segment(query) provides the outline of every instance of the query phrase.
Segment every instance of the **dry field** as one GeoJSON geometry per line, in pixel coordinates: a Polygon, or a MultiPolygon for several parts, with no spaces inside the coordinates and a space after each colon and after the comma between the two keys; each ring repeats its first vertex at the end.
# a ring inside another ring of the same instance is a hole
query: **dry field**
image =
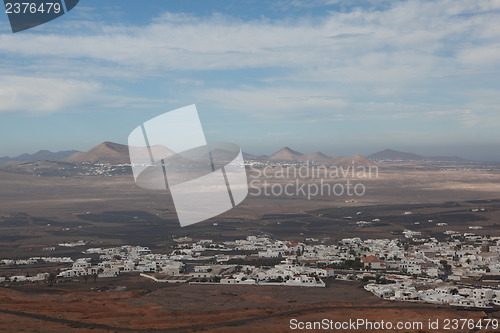
{"type": "Polygon", "coordinates": [[[176,285],[150,284],[137,277],[130,277],[88,283],[76,282],[51,287],[31,285],[0,289],[0,332],[66,332],[70,329],[76,332],[151,332],[158,331],[253,332],[260,330],[267,332],[289,332],[289,321],[294,318],[301,321],[318,321],[325,318],[335,321],[355,320],[360,318],[372,321],[419,321],[427,323],[428,319],[471,318],[477,320],[487,317],[493,318],[498,315],[479,312],[456,311],[449,308],[416,303],[395,303],[382,301],[362,289],[359,283],[352,282],[330,281],[326,289],[283,287],[228,286],[214,285],[176,285]],[[123,291],[123,285],[128,289],[123,291]]]}
{"type": "MultiPolygon", "coordinates": [[[[500,169],[486,169],[455,166],[427,169],[415,166],[403,168],[380,164],[377,177],[374,172],[370,178],[361,178],[343,177],[335,179],[322,173],[322,178],[300,178],[300,183],[318,183],[323,179],[324,183],[335,184],[344,184],[348,180],[354,184],[361,183],[366,187],[366,194],[360,197],[337,196],[333,195],[314,196],[309,200],[300,193],[296,196],[266,196],[262,194],[256,197],[258,187],[262,187],[263,182],[267,180],[270,184],[279,184],[283,185],[295,182],[293,177],[286,178],[276,177],[270,172],[271,178],[261,176],[248,197],[239,207],[221,216],[255,217],[267,213],[287,213],[324,208],[354,205],[432,203],[500,198],[500,169]],[[346,203],[346,199],[355,199],[356,203],[346,203]]],[[[173,204],[167,192],[140,189],[134,184],[132,175],[122,175],[110,177],[96,176],[54,177],[41,177],[7,172],[0,168],[0,214],[23,212],[35,216],[55,216],[69,220],[74,219],[75,214],[89,211],[140,210],[155,212],[173,208],[173,204]]],[[[252,176],[256,175],[256,171],[248,170],[249,180],[253,180],[252,176]]]]}
{"type": "MultiPolygon", "coordinates": [[[[414,165],[381,165],[377,176],[367,179],[323,178],[327,184],[343,183],[347,180],[366,185],[366,194],[361,197],[314,196],[309,200],[303,196],[250,196],[237,208],[213,219],[187,228],[179,228],[173,205],[168,193],[136,188],[131,175],[112,176],[42,177],[0,171],[0,257],[23,258],[38,255],[48,255],[42,249],[65,241],[87,240],[90,246],[100,247],[127,244],[150,246],[156,252],[170,252],[174,237],[189,235],[195,238],[232,239],[263,232],[280,239],[329,238],[332,242],[342,237],[396,237],[407,227],[438,237],[448,228],[464,232],[470,225],[481,225],[483,234],[498,235],[500,223],[500,170],[454,166],[435,168],[424,168],[414,165]],[[380,223],[364,228],[357,227],[347,216],[365,220],[381,219],[380,223]],[[446,227],[416,222],[430,219],[450,223],[446,227]],[[485,212],[471,213],[472,208],[485,208],[485,212]],[[410,217],[402,214],[407,210],[414,212],[410,217]]],[[[413,320],[426,321],[430,318],[483,318],[485,313],[460,311],[420,304],[383,302],[364,291],[357,283],[333,282],[325,289],[236,286],[167,285],[155,284],[137,277],[126,277],[108,280],[68,282],[49,287],[45,285],[23,285],[0,289],[0,332],[108,332],[187,331],[234,332],[288,332],[291,317],[302,321],[323,319],[340,320],[363,318],[370,320],[413,320]],[[126,291],[114,289],[119,286],[126,286],[126,291]]],[[[58,248],[49,255],[81,256],[81,249],[58,248]]],[[[260,181],[284,185],[293,182],[293,178],[260,177],[260,181]]],[[[32,272],[56,269],[57,265],[34,267],[32,272]]],[[[307,184],[320,184],[321,178],[300,179],[307,184]]],[[[18,268],[7,273],[23,274],[27,272],[25,268],[18,268]]],[[[0,275],[5,274],[5,269],[0,269],[0,275]]]]}

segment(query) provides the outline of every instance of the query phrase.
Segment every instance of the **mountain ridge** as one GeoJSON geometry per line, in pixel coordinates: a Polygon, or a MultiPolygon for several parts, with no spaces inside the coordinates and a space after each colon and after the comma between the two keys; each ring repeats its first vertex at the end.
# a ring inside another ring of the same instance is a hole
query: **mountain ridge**
{"type": "Polygon", "coordinates": [[[425,156],[412,153],[404,152],[399,151],[391,149],[386,149],[372,154],[367,156],[369,159],[381,161],[385,160],[390,161],[450,161],[463,162],[468,160],[462,158],[458,156],[425,156]]]}
{"type": "MultiPolygon", "coordinates": [[[[243,152],[243,156],[247,160],[304,163],[309,161],[317,164],[350,166],[355,165],[373,166],[377,165],[376,161],[448,161],[463,162],[467,160],[457,156],[426,156],[389,149],[382,150],[367,156],[355,155],[348,157],[333,157],[320,152],[304,154],[289,147],[284,147],[271,155],[255,155],[243,152]]],[[[109,163],[126,164],[130,163],[129,150],[128,145],[105,141],[85,152],[71,150],[55,152],[51,152],[47,150],[41,150],[33,154],[22,154],[16,157],[0,157],[0,165],[13,164],[17,164],[26,162],[49,161],[58,161],[72,163],[82,163],[86,162],[99,164],[102,163],[109,163]]],[[[161,153],[170,155],[170,150],[164,151],[165,148],[154,146],[152,150],[163,149],[161,153]]]]}
{"type": "Polygon", "coordinates": [[[61,160],[72,155],[79,151],[75,150],[70,150],[64,151],[52,152],[48,150],[41,150],[33,154],[25,153],[12,158],[8,156],[0,157],[0,165],[11,163],[16,163],[33,162],[45,160],[51,160],[56,161],[61,160]]]}
{"type": "Polygon", "coordinates": [[[270,156],[268,159],[269,161],[284,162],[303,162],[301,163],[312,162],[327,166],[336,166],[347,167],[351,166],[360,167],[364,166],[365,167],[377,166],[377,163],[366,158],[360,155],[355,155],[348,157],[332,157],[320,152],[309,154],[303,154],[288,147],[284,147],[270,156]]]}

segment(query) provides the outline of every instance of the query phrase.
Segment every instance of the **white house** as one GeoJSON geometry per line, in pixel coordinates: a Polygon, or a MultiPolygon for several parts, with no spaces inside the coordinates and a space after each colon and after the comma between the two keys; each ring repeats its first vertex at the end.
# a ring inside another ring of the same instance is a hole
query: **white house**
{"type": "Polygon", "coordinates": [[[473,290],[472,297],[477,300],[482,300],[480,299],[488,300],[492,300],[494,295],[494,291],[492,289],[480,288],[481,289],[478,288],[474,289],[473,290]]]}

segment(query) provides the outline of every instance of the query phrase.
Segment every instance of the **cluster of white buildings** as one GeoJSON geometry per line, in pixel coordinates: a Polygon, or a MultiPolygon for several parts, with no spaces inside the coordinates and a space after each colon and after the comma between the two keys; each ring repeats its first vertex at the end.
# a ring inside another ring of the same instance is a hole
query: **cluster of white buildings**
{"type": "Polygon", "coordinates": [[[32,265],[45,262],[46,263],[72,263],[73,259],[69,257],[31,257],[27,259],[16,259],[18,260],[4,259],[0,260],[0,267],[3,266],[17,266],[32,265]]]}
{"type": "Polygon", "coordinates": [[[104,249],[98,248],[90,248],[83,252],[86,254],[99,254],[99,259],[94,263],[91,258],[79,258],[73,262],[72,267],[59,273],[57,277],[69,277],[90,275],[94,275],[98,277],[112,277],[120,275],[122,273],[132,272],[151,273],[163,273],[169,275],[179,275],[184,263],[170,259],[170,255],[154,254],[146,247],[125,245],[125,246],[104,249]]]}
{"type": "Polygon", "coordinates": [[[295,242],[272,241],[268,238],[261,238],[250,236],[245,240],[240,240],[225,242],[218,244],[214,243],[210,240],[203,240],[193,243],[182,242],[191,239],[179,239],[175,250],[168,254],[154,254],[146,247],[128,245],[114,248],[91,248],[86,250],[85,254],[99,254],[99,261],[93,261],[89,258],[80,258],[74,261],[70,269],[61,272],[57,277],[68,278],[80,276],[112,277],[129,272],[140,272],[142,276],[158,282],[179,282],[235,284],[261,284],[316,287],[326,287],[321,277],[333,276],[333,269],[329,268],[323,269],[309,267],[298,263],[296,258],[292,259],[291,255],[301,251],[302,246],[295,242]],[[277,252],[276,257],[282,258],[281,263],[268,267],[259,267],[251,265],[226,264],[231,260],[246,260],[250,256],[258,259],[274,257],[267,254],[277,252]],[[255,251],[254,255],[236,254],[241,251],[255,251]],[[188,264],[190,269],[185,270],[188,264]]]}
{"type": "Polygon", "coordinates": [[[60,243],[59,246],[62,247],[71,247],[69,248],[76,247],[85,246],[87,243],[85,241],[81,240],[80,241],[74,242],[69,243],[69,242],[64,243],[60,243]]]}
{"type": "Polygon", "coordinates": [[[460,285],[451,285],[440,280],[422,279],[410,280],[403,276],[394,276],[389,278],[392,283],[384,284],[369,283],[363,287],[379,297],[389,300],[398,301],[424,302],[435,304],[445,304],[460,307],[491,308],[500,306],[500,290],[491,288],[466,286],[460,285]]]}
{"type": "Polygon", "coordinates": [[[86,176],[105,176],[109,177],[117,175],[121,175],[129,173],[130,167],[132,165],[125,163],[114,164],[112,163],[106,163],[94,164],[89,162],[85,162],[74,166],[74,168],[77,172],[77,175],[86,176]]]}
{"type": "Polygon", "coordinates": [[[370,268],[371,272],[362,274],[357,278],[374,279],[374,275],[378,276],[378,283],[369,283],[364,288],[382,298],[398,301],[420,301],[437,304],[448,304],[453,306],[486,308],[500,306],[500,238],[488,238],[468,233],[464,234],[454,233],[450,241],[440,242],[433,238],[413,239],[404,243],[399,240],[378,239],[363,241],[357,238],[342,241],[349,247],[351,252],[360,255],[364,266],[370,268]]]}
{"type": "MultiPolygon", "coordinates": [[[[68,278],[81,276],[112,277],[131,272],[139,272],[143,276],[159,282],[177,282],[325,287],[324,278],[358,279],[369,283],[364,288],[382,298],[399,301],[422,301],[432,303],[480,307],[500,306],[500,292],[497,288],[500,277],[500,238],[487,238],[469,233],[455,234],[446,241],[439,241],[434,238],[422,238],[419,233],[405,231],[405,237],[400,239],[373,239],[347,238],[334,245],[318,239],[309,238],[302,242],[277,240],[264,236],[249,236],[245,239],[217,242],[207,239],[196,241],[188,237],[174,239],[176,244],[171,252],[166,254],[153,254],[148,247],[128,245],[110,248],[89,248],[82,252],[88,257],[78,259],[50,257],[35,257],[24,260],[1,260],[0,265],[26,265],[45,262],[72,264],[69,268],[58,273],[58,278],[68,278]]],[[[78,242],[70,245],[83,246],[78,242]]]]}
{"type": "Polygon", "coordinates": [[[26,275],[18,275],[7,277],[0,277],[0,283],[8,281],[13,282],[30,282],[45,281],[49,277],[49,273],[38,273],[38,274],[34,276],[26,275]]]}

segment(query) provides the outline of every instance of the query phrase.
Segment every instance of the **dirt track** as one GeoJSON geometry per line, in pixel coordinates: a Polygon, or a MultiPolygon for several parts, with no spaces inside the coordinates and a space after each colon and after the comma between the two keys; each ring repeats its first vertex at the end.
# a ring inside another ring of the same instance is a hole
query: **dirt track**
{"type": "Polygon", "coordinates": [[[294,317],[311,312],[324,312],[330,310],[343,310],[343,311],[368,309],[373,310],[410,310],[423,309],[428,310],[430,306],[417,304],[407,305],[395,305],[389,306],[372,306],[368,305],[362,306],[330,306],[310,307],[273,313],[259,316],[200,325],[194,325],[164,328],[158,328],[142,329],[126,327],[120,327],[98,324],[52,317],[44,315],[30,313],[18,311],[0,310],[0,313],[51,322],[63,324],[75,328],[83,328],[122,331],[145,332],[161,332],[201,330],[223,327],[244,325],[252,322],[281,317],[294,317]]]}
{"type": "MultiPolygon", "coordinates": [[[[155,284],[156,290],[133,289],[135,290],[102,292],[78,290],[89,288],[94,284],[87,285],[68,285],[66,290],[59,287],[46,293],[43,286],[35,288],[31,286],[0,289],[0,332],[68,332],[68,330],[79,332],[150,332],[193,331],[228,332],[289,332],[289,321],[293,318],[303,321],[320,321],[325,318],[336,321],[362,318],[373,321],[378,320],[394,321],[416,320],[426,323],[429,319],[462,318],[473,318],[477,320],[486,316],[483,312],[458,311],[442,306],[437,312],[435,306],[423,304],[386,302],[365,294],[358,284],[340,283],[325,289],[296,288],[290,287],[276,288],[272,291],[266,287],[236,286],[162,285],[155,284]],[[180,293],[191,297],[179,297],[180,293]]],[[[135,286],[143,286],[141,282],[135,286]]]]}

